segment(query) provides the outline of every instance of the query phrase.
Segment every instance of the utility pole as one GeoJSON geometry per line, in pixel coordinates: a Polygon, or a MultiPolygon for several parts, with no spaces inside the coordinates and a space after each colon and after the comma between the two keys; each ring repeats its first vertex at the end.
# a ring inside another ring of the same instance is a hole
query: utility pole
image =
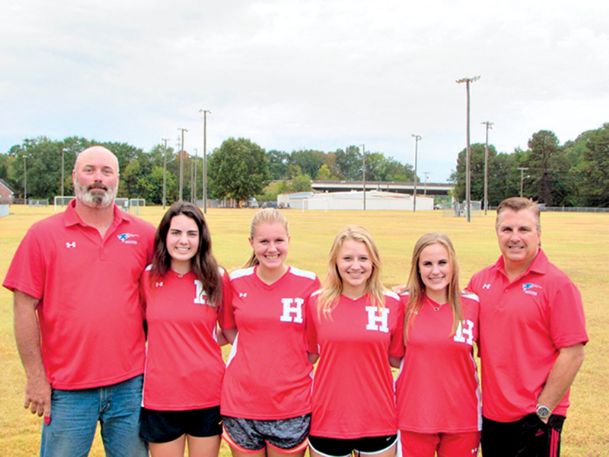
{"type": "Polygon", "coordinates": [[[487,215],[488,203],[488,142],[489,128],[490,130],[495,123],[488,121],[481,122],[486,126],[485,156],[484,154],[484,214],[487,215]]]}
{"type": "Polygon", "coordinates": [[[471,223],[471,182],[470,159],[471,155],[470,144],[470,83],[477,81],[481,76],[474,76],[476,77],[462,78],[456,81],[458,83],[466,83],[466,93],[467,97],[466,112],[466,209],[467,221],[471,223]]]}
{"type": "Polygon", "coordinates": [[[64,165],[64,158],[65,148],[61,147],[61,184],[60,189],[62,200],[61,204],[63,205],[64,203],[63,199],[64,195],[64,172],[65,174],[64,165]]]}
{"type": "Polygon", "coordinates": [[[516,169],[520,170],[521,174],[520,183],[520,196],[522,199],[523,195],[524,175],[524,171],[528,170],[530,168],[526,167],[519,167],[516,169]]]}
{"type": "Polygon", "coordinates": [[[415,134],[410,135],[415,138],[415,149],[414,172],[414,178],[413,201],[413,212],[416,212],[416,204],[417,182],[417,167],[418,147],[418,143],[422,138],[419,134],[415,134]]]}
{"type": "Polygon", "coordinates": [[[203,211],[205,215],[207,212],[207,157],[206,134],[206,120],[207,114],[212,112],[209,110],[201,109],[198,111],[203,113],[203,156],[202,171],[203,203],[203,211]]]}
{"type": "Polygon", "coordinates": [[[162,201],[163,209],[167,208],[166,207],[166,183],[167,161],[167,144],[169,140],[168,138],[162,138],[163,144],[164,142],[163,155],[163,178],[162,201]]]}
{"type": "Polygon", "coordinates": [[[27,158],[25,154],[24,155],[23,159],[24,161],[24,178],[23,182],[24,192],[24,204],[27,205],[27,158]]]}
{"type": "Polygon", "coordinates": [[[183,200],[183,191],[184,179],[183,175],[184,171],[183,159],[184,149],[184,133],[188,131],[187,129],[183,128],[177,128],[181,133],[180,157],[179,160],[179,200],[183,200]]]}
{"type": "Polygon", "coordinates": [[[365,145],[363,144],[360,146],[362,147],[363,161],[363,210],[366,211],[366,156],[365,145]]]}

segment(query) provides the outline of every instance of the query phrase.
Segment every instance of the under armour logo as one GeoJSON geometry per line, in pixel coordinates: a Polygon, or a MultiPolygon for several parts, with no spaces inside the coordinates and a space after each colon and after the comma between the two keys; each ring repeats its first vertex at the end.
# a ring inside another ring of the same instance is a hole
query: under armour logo
{"type": "Polygon", "coordinates": [[[241,298],[245,298],[247,297],[247,293],[239,292],[239,297],[241,298]]]}
{"type": "Polygon", "coordinates": [[[76,242],[66,242],[66,248],[75,248],[76,246],[76,242]]]}
{"type": "Polygon", "coordinates": [[[487,289],[487,290],[491,288],[491,284],[489,283],[485,283],[484,285],[483,283],[482,289],[487,289]]]}
{"type": "Polygon", "coordinates": [[[162,281],[160,282],[156,282],[155,285],[156,288],[163,287],[163,283],[162,281]]]}

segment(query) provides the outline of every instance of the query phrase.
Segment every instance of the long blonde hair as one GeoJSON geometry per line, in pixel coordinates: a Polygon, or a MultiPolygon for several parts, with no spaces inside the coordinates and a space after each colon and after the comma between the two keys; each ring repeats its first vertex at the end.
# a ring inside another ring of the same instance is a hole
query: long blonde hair
{"type": "MultiPolygon", "coordinates": [[[[288,226],[288,222],[284,215],[276,209],[272,208],[265,208],[256,212],[251,221],[249,237],[250,241],[253,240],[257,226],[266,223],[278,223],[282,225],[286,232],[286,235],[289,236],[288,226]]],[[[251,255],[244,267],[250,267],[260,264],[253,251],[251,255]]]]}
{"type": "Polygon", "coordinates": [[[451,308],[453,316],[453,322],[451,336],[455,333],[462,317],[462,310],[460,296],[461,295],[458,278],[459,274],[459,269],[454,248],[448,236],[442,233],[427,233],[419,238],[414,247],[411,262],[410,272],[407,286],[409,293],[409,297],[406,309],[404,331],[407,338],[409,328],[412,324],[422,305],[425,297],[425,286],[422,280],[419,267],[419,262],[422,251],[427,247],[436,244],[443,246],[446,250],[448,254],[448,261],[452,268],[452,276],[448,286],[447,301],[451,308]]]}
{"type": "Polygon", "coordinates": [[[338,299],[343,290],[343,281],[338,270],[337,262],[340,249],[347,240],[351,240],[363,243],[366,247],[369,253],[372,266],[372,270],[371,275],[366,284],[365,292],[370,296],[371,303],[381,308],[385,305],[384,293],[385,289],[381,282],[381,262],[378,250],[371,236],[367,230],[360,226],[348,226],[336,235],[329,253],[328,272],[326,279],[319,295],[317,306],[319,314],[328,317],[332,310],[337,305],[338,299]]]}

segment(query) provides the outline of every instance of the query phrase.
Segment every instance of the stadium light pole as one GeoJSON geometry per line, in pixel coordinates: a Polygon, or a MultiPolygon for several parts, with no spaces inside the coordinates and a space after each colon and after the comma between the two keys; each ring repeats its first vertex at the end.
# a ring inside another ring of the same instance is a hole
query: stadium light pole
{"type": "Polygon", "coordinates": [[[490,130],[495,123],[488,121],[481,122],[486,126],[485,154],[484,157],[484,214],[487,215],[488,203],[488,142],[489,128],[490,130]]]}
{"type": "Polygon", "coordinates": [[[191,179],[192,195],[192,202],[196,205],[197,195],[196,191],[197,171],[198,150],[197,148],[193,148],[194,152],[194,161],[191,167],[192,175],[191,179]]]}
{"type": "Polygon", "coordinates": [[[366,156],[365,145],[363,144],[360,146],[362,147],[363,161],[363,209],[365,212],[366,208],[366,156]]]}
{"type": "Polygon", "coordinates": [[[61,184],[60,188],[62,200],[62,204],[63,204],[64,190],[64,178],[65,180],[64,173],[65,173],[64,166],[64,159],[65,149],[63,146],[61,149],[61,184]]]}
{"type": "Polygon", "coordinates": [[[202,176],[203,205],[203,209],[204,215],[207,211],[207,158],[206,135],[206,123],[207,114],[212,112],[209,110],[203,108],[198,111],[203,114],[203,151],[202,176]]]}
{"type": "Polygon", "coordinates": [[[167,162],[167,144],[169,140],[168,138],[164,138],[160,139],[162,140],[164,144],[163,153],[163,178],[162,201],[163,209],[167,208],[166,207],[166,184],[167,162]]]}
{"type": "Polygon", "coordinates": [[[521,174],[520,183],[520,196],[522,199],[523,195],[524,175],[524,171],[528,170],[530,168],[526,167],[519,167],[516,169],[520,170],[521,174]]]}
{"type": "Polygon", "coordinates": [[[416,212],[416,204],[417,182],[417,167],[418,147],[418,143],[422,138],[419,134],[415,134],[410,135],[415,139],[415,149],[414,172],[414,178],[413,201],[413,212],[416,212]]]}
{"type": "Polygon", "coordinates": [[[23,158],[24,164],[24,177],[23,181],[24,195],[24,203],[27,207],[27,158],[25,154],[24,154],[23,158]]]}
{"type": "Polygon", "coordinates": [[[184,147],[184,133],[188,131],[187,129],[183,128],[177,128],[181,133],[180,157],[179,164],[179,200],[183,200],[183,189],[184,179],[183,175],[184,171],[183,159],[184,147]]]}
{"type": "Polygon", "coordinates": [[[457,80],[456,83],[466,83],[466,89],[467,100],[466,107],[466,209],[467,221],[471,223],[471,182],[470,159],[471,154],[470,145],[470,84],[480,79],[480,75],[475,77],[463,78],[457,80]]]}

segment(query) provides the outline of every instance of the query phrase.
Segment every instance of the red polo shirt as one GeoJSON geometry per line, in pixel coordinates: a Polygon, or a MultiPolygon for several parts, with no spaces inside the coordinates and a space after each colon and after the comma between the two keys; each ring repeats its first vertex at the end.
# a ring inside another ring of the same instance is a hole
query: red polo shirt
{"type": "MultiPolygon", "coordinates": [[[[480,300],[480,352],[481,356],[483,412],[484,417],[501,422],[512,422],[536,411],[537,399],[562,348],[587,342],[582,301],[579,291],[570,279],[549,261],[541,249],[526,272],[511,283],[505,274],[503,256],[493,265],[484,269],[473,276],[467,288],[477,294],[480,300]]],[[[554,414],[565,415],[569,404],[569,391],[554,410],[554,414]]]]}
{"type": "Polygon", "coordinates": [[[145,339],[143,329],[143,309],[140,302],[138,283],[141,275],[151,259],[155,229],[151,225],[114,207],[114,220],[103,239],[95,228],[85,224],[76,212],[74,199],[64,212],[39,221],[30,228],[17,250],[2,285],[12,291],[18,290],[39,300],[37,309],[41,334],[41,346],[43,362],[48,380],[53,388],[70,390],[98,387],[121,382],[143,373],[145,339]]]}

